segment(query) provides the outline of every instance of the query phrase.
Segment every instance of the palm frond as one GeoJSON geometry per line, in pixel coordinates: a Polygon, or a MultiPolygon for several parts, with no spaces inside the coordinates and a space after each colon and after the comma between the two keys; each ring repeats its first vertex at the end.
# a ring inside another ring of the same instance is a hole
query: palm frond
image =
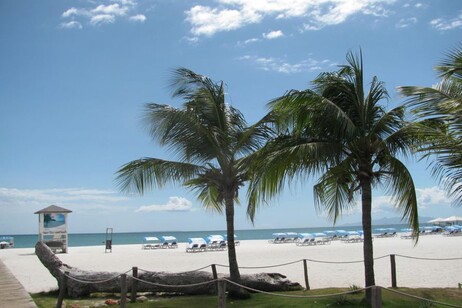
{"type": "Polygon", "coordinates": [[[346,159],[339,164],[328,169],[328,170],[318,181],[314,187],[315,207],[318,212],[326,212],[334,224],[343,212],[354,207],[353,196],[357,188],[357,181],[355,175],[354,168],[352,165],[353,161],[350,159],[346,159]]]}
{"type": "MultiPolygon", "coordinates": [[[[418,233],[419,227],[417,198],[414,183],[412,177],[409,171],[403,163],[394,157],[389,156],[388,159],[388,174],[390,179],[388,188],[392,195],[393,199],[396,203],[395,207],[402,212],[403,221],[404,220],[408,221],[410,226],[417,235],[418,233]]],[[[416,241],[419,240],[417,236],[416,241]]]]}
{"type": "Polygon", "coordinates": [[[179,162],[169,161],[153,158],[143,158],[141,159],[135,160],[124,165],[117,171],[116,181],[121,190],[127,192],[136,192],[142,194],[146,191],[155,187],[162,187],[169,182],[182,184],[184,181],[194,177],[200,172],[204,171],[203,167],[192,164],[179,162]]]}

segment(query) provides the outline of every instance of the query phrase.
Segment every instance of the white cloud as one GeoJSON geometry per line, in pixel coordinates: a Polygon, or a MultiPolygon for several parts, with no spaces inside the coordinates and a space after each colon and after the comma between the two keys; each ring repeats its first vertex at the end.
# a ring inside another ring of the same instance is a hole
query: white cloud
{"type": "Polygon", "coordinates": [[[131,16],[129,19],[134,22],[141,22],[141,23],[145,22],[146,18],[146,16],[142,14],[138,14],[138,15],[131,16]]]}
{"type": "Polygon", "coordinates": [[[192,33],[197,36],[203,35],[207,36],[211,36],[217,32],[235,30],[245,25],[259,22],[262,18],[262,15],[256,12],[247,10],[225,9],[212,8],[198,5],[193,7],[189,11],[185,12],[187,16],[186,20],[190,22],[193,26],[191,30],[192,33]]]}
{"type": "Polygon", "coordinates": [[[417,18],[413,17],[411,18],[401,19],[396,25],[397,28],[405,28],[417,23],[418,22],[417,18]]]}
{"type": "MultiPolygon", "coordinates": [[[[440,188],[436,186],[433,187],[423,188],[416,188],[417,202],[419,209],[424,209],[433,206],[451,206],[451,201],[446,192],[440,188]]],[[[373,213],[388,212],[392,212],[396,211],[395,202],[392,196],[378,196],[373,199],[373,213]]]]}
{"type": "Polygon", "coordinates": [[[240,58],[240,60],[248,61],[253,63],[259,68],[266,71],[271,71],[288,74],[304,72],[309,71],[313,71],[322,70],[326,66],[331,66],[332,62],[325,60],[319,61],[311,58],[303,60],[297,63],[289,63],[284,59],[272,57],[261,57],[251,56],[247,55],[240,58]]]}
{"type": "Polygon", "coordinates": [[[107,5],[101,4],[91,7],[78,8],[72,7],[62,13],[62,18],[71,19],[71,20],[62,23],[60,27],[65,29],[76,28],[82,28],[85,21],[92,26],[99,26],[105,24],[111,24],[116,22],[118,18],[125,18],[133,22],[143,22],[146,20],[146,16],[142,14],[136,14],[137,1],[133,0],[112,0],[113,3],[107,5]]]}
{"type": "Polygon", "coordinates": [[[69,29],[81,29],[83,28],[80,22],[74,21],[70,21],[68,22],[64,22],[60,24],[61,29],[62,28],[69,29]]]}
{"type": "Polygon", "coordinates": [[[218,7],[205,6],[197,5],[186,11],[186,20],[192,25],[191,33],[196,36],[211,36],[218,32],[235,30],[248,25],[258,23],[266,17],[277,19],[299,18],[306,21],[304,27],[305,30],[318,30],[323,27],[342,23],[355,14],[360,14],[378,16],[387,16],[388,12],[384,7],[396,1],[392,0],[321,0],[317,1],[307,0],[261,0],[257,1],[237,0],[218,0],[218,7]]]}
{"type": "Polygon", "coordinates": [[[78,188],[52,189],[26,189],[4,188],[0,187],[0,208],[28,208],[36,210],[53,204],[65,207],[84,208],[111,207],[117,207],[113,205],[122,202],[126,202],[128,198],[119,195],[115,192],[107,190],[84,189],[78,188]]]}
{"type": "Polygon", "coordinates": [[[272,31],[263,34],[263,37],[269,40],[279,38],[284,36],[283,32],[280,30],[276,30],[278,31],[272,31]]]}
{"type": "Polygon", "coordinates": [[[74,16],[82,15],[83,13],[84,12],[74,7],[71,8],[65,11],[62,15],[63,18],[66,18],[74,16]]]}
{"type": "Polygon", "coordinates": [[[443,205],[447,205],[447,206],[451,205],[451,200],[448,195],[446,191],[436,186],[425,188],[421,189],[417,188],[416,191],[419,207],[423,207],[443,205]]]}
{"type": "Polygon", "coordinates": [[[102,5],[102,4],[91,10],[92,15],[104,15],[121,16],[126,15],[130,7],[126,6],[121,6],[117,3],[109,5],[102,5]]]}
{"type": "Polygon", "coordinates": [[[90,20],[90,24],[93,25],[100,25],[104,24],[113,23],[115,22],[115,15],[101,14],[99,15],[93,16],[90,20]]]}
{"type": "Polygon", "coordinates": [[[253,43],[260,41],[258,38],[250,38],[252,39],[248,39],[244,41],[244,44],[248,44],[253,43]]]}
{"type": "Polygon", "coordinates": [[[452,19],[441,19],[441,18],[430,20],[430,25],[434,28],[440,31],[453,30],[453,29],[462,28],[462,13],[458,13],[460,14],[456,17],[452,19]]]}
{"type": "Polygon", "coordinates": [[[152,205],[142,206],[138,208],[135,212],[181,212],[192,211],[193,209],[191,201],[190,201],[185,198],[173,196],[174,197],[169,197],[169,199],[167,203],[162,205],[152,205]]]}

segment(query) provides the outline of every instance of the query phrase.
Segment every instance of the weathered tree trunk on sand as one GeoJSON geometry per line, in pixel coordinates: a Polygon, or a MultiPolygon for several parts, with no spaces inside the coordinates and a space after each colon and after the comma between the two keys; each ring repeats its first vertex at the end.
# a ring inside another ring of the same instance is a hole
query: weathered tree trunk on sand
{"type": "MultiPolygon", "coordinates": [[[[57,280],[58,284],[62,281],[61,276],[68,271],[71,278],[67,279],[67,296],[74,298],[88,295],[97,292],[109,292],[116,293],[120,292],[120,273],[86,271],[66,265],[42,242],[38,242],[35,247],[35,251],[37,256],[42,263],[57,280]],[[99,283],[86,283],[89,281],[104,281],[99,283]]],[[[216,284],[212,283],[188,287],[175,287],[175,285],[185,285],[202,283],[213,280],[212,273],[201,271],[181,273],[159,272],[143,272],[138,275],[138,279],[153,283],[173,286],[157,286],[139,281],[137,287],[137,292],[161,292],[178,293],[190,295],[205,294],[216,294],[216,284]]],[[[302,290],[301,284],[289,281],[285,276],[277,273],[260,273],[249,275],[241,275],[241,283],[249,287],[266,291],[277,291],[302,290]]],[[[128,275],[127,286],[130,291],[133,280],[128,275]]],[[[229,278],[223,275],[222,278],[229,278]]]]}

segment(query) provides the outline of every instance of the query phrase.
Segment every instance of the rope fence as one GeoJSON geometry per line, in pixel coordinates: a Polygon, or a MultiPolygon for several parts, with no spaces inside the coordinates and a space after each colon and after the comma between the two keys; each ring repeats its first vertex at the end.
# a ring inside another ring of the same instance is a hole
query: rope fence
{"type": "MultiPolygon", "coordinates": [[[[135,303],[137,296],[137,287],[140,282],[149,285],[164,288],[192,288],[202,286],[209,284],[216,284],[216,290],[218,294],[219,303],[219,307],[225,307],[225,296],[226,284],[235,286],[253,292],[274,296],[290,298],[309,299],[336,297],[364,291],[371,289],[372,297],[372,307],[375,308],[381,307],[381,291],[382,289],[392,293],[435,304],[451,307],[462,308],[462,306],[440,302],[409,294],[396,290],[397,286],[396,265],[396,257],[427,261],[453,261],[462,260],[462,257],[458,258],[448,258],[442,259],[415,257],[411,256],[391,254],[375,258],[373,260],[383,259],[389,257],[391,268],[391,282],[392,288],[386,288],[378,286],[371,286],[366,288],[331,294],[313,295],[297,295],[274,293],[256,289],[235,282],[225,278],[219,278],[215,267],[229,267],[228,265],[218,264],[213,264],[205,266],[195,270],[182,272],[180,274],[197,272],[211,267],[213,279],[207,281],[190,284],[179,285],[163,284],[141,279],[138,276],[138,270],[148,273],[155,273],[155,272],[135,267],[122,273],[100,280],[84,280],[74,276],[67,272],[63,272],[59,286],[59,295],[56,307],[61,308],[66,291],[68,280],[72,280],[84,284],[99,284],[108,282],[114,280],[118,280],[120,284],[121,295],[120,306],[124,308],[126,304],[128,290],[127,283],[127,279],[131,279],[131,301],[135,303]],[[126,275],[130,272],[132,272],[131,276],[126,275]]],[[[310,290],[308,275],[308,271],[307,262],[333,264],[350,264],[363,262],[363,260],[357,261],[326,261],[310,259],[302,259],[294,261],[274,265],[238,267],[241,269],[257,269],[281,267],[303,262],[305,281],[305,289],[310,290]]]]}

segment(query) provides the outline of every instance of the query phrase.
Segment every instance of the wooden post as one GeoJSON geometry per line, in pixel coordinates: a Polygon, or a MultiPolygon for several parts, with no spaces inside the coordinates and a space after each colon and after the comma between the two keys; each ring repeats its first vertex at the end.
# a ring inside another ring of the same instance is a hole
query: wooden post
{"type": "Polygon", "coordinates": [[[306,290],[310,290],[310,287],[308,277],[308,273],[307,260],[305,259],[303,259],[304,272],[304,276],[305,280],[306,290]]]}
{"type": "Polygon", "coordinates": [[[127,295],[127,276],[126,274],[122,274],[121,277],[120,285],[121,289],[121,293],[120,306],[121,308],[125,308],[126,307],[127,295]]]}
{"type": "Polygon", "coordinates": [[[59,287],[59,293],[57,302],[56,307],[58,308],[62,308],[62,306],[64,298],[66,292],[67,284],[67,277],[69,274],[70,273],[66,271],[61,277],[61,281],[59,287]]]}
{"type": "Polygon", "coordinates": [[[371,307],[374,308],[382,308],[382,300],[381,291],[381,287],[377,286],[372,286],[371,291],[372,298],[371,299],[371,307]]]}
{"type": "MultiPolygon", "coordinates": [[[[214,264],[211,265],[213,277],[214,280],[218,279],[217,271],[216,269],[216,265],[214,264]]],[[[216,287],[216,292],[219,292],[219,283],[217,280],[216,287]]]]}
{"type": "Polygon", "coordinates": [[[226,287],[226,283],[224,280],[220,280],[217,282],[218,286],[218,307],[221,308],[225,308],[226,306],[226,301],[225,303],[226,296],[225,298],[226,287]]]}
{"type": "MultiPolygon", "coordinates": [[[[131,290],[131,302],[136,302],[137,294],[137,290],[138,280],[134,279],[132,279],[131,290]]],[[[132,267],[132,277],[137,278],[138,278],[138,267],[132,267]]]]}
{"type": "Polygon", "coordinates": [[[396,288],[397,286],[396,268],[395,255],[393,254],[390,255],[391,273],[391,280],[392,288],[396,288]]]}

